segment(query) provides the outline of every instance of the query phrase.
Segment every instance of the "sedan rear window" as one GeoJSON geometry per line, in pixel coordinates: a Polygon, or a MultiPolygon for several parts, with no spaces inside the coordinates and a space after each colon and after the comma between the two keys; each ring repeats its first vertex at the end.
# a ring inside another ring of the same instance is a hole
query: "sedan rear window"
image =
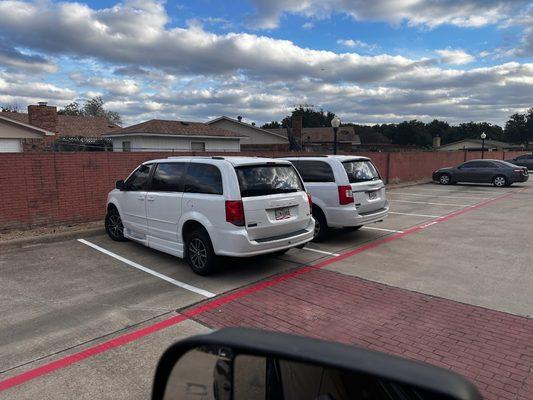
{"type": "Polygon", "coordinates": [[[236,171],[242,197],[249,197],[283,193],[295,192],[304,190],[301,180],[296,171],[292,165],[253,165],[249,166],[236,167],[236,171]]]}
{"type": "Polygon", "coordinates": [[[342,163],[345,169],[349,179],[349,183],[355,183],[359,182],[370,181],[380,179],[379,173],[371,161],[367,160],[356,160],[354,161],[347,161],[342,163]]]}

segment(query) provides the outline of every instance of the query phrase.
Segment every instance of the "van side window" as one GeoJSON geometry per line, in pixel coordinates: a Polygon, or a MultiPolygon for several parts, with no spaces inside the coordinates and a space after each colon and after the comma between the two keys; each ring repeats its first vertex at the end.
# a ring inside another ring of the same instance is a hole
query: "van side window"
{"type": "Polygon", "coordinates": [[[183,192],[183,178],[187,170],[188,163],[159,163],[157,166],[152,179],[151,191],[176,192],[183,192]]]}
{"type": "Polygon", "coordinates": [[[222,176],[219,168],[214,165],[198,163],[190,163],[187,172],[185,180],[185,192],[194,193],[215,194],[219,195],[223,194],[222,176]]]}
{"type": "Polygon", "coordinates": [[[149,182],[150,171],[153,165],[149,164],[150,165],[141,165],[128,179],[125,184],[129,191],[141,191],[146,190],[149,182]]]}
{"type": "Polygon", "coordinates": [[[298,160],[296,161],[292,161],[293,165],[296,167],[304,182],[335,182],[334,174],[331,167],[328,163],[320,161],[298,160]]]}

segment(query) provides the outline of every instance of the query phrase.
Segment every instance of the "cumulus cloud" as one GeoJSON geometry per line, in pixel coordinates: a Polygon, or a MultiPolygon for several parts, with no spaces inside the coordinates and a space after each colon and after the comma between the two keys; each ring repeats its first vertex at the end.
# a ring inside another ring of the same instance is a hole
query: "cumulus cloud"
{"type": "MultiPolygon", "coordinates": [[[[122,113],[126,124],[157,117],[202,120],[222,115],[241,115],[259,123],[284,117],[294,104],[307,103],[337,112],[344,120],[365,123],[393,121],[416,118],[423,119],[442,118],[450,121],[483,120],[500,123],[511,113],[530,107],[533,88],[533,64],[513,62],[488,68],[466,69],[449,69],[446,64],[463,65],[471,55],[461,50],[445,49],[439,54],[445,64],[439,64],[432,60],[384,54],[372,56],[359,55],[355,50],[365,46],[354,39],[344,39],[350,51],[339,53],[302,47],[290,41],[246,33],[215,34],[194,23],[186,27],[169,27],[170,19],[161,3],[142,1],[129,1],[104,9],[95,9],[80,3],[27,2],[5,0],[0,3],[0,35],[13,44],[10,48],[29,49],[29,53],[11,54],[11,59],[36,54],[59,57],[71,64],[70,82],[62,80],[63,87],[43,81],[39,67],[33,77],[0,68],[0,102],[16,102],[24,104],[44,99],[61,106],[79,96],[81,90],[85,95],[102,94],[108,108],[122,113]]],[[[296,11],[315,17],[309,6],[314,0],[299,1],[296,11]]],[[[364,15],[377,15],[379,4],[389,11],[391,3],[378,1],[364,15]]],[[[393,6],[402,10],[415,0],[404,0],[393,6]]],[[[333,12],[332,2],[323,1],[324,12],[333,12]]],[[[495,7],[502,2],[487,1],[495,7]]],[[[271,5],[291,3],[271,1],[271,5]]],[[[344,1],[343,5],[360,3],[344,1]]]]}
{"type": "Polygon", "coordinates": [[[0,37],[0,65],[18,70],[23,70],[31,72],[37,72],[52,73],[57,71],[58,67],[55,63],[48,59],[39,55],[23,53],[14,47],[11,46],[0,37]]]}
{"type": "Polygon", "coordinates": [[[441,56],[440,61],[447,64],[456,65],[462,65],[470,63],[475,61],[475,57],[463,50],[459,49],[443,49],[434,51],[441,56]]]}
{"type": "Polygon", "coordinates": [[[359,48],[363,49],[374,50],[377,46],[370,44],[363,41],[351,39],[340,39],[336,42],[341,45],[352,49],[359,48]]]}
{"type": "Polygon", "coordinates": [[[421,25],[432,27],[446,24],[464,27],[478,27],[500,21],[516,9],[528,3],[526,0],[398,0],[394,1],[386,0],[303,0],[252,0],[256,8],[254,23],[256,27],[269,29],[277,27],[282,16],[288,13],[295,13],[316,18],[324,18],[334,13],[344,13],[358,20],[383,21],[394,23],[406,21],[411,25],[417,26],[421,25]]]}

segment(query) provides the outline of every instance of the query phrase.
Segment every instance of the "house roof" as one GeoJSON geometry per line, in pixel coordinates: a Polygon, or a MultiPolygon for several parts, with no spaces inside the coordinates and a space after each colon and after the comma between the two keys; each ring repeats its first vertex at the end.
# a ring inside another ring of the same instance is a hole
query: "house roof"
{"type": "MultiPolygon", "coordinates": [[[[60,136],[72,136],[95,137],[99,137],[104,133],[121,129],[119,125],[109,122],[106,118],[102,117],[74,116],[57,114],[58,120],[56,132],[60,136]]],[[[6,117],[12,120],[20,122],[29,126],[34,126],[29,124],[29,118],[28,113],[0,112],[0,116],[6,117]]]]}
{"type": "Polygon", "coordinates": [[[265,133],[279,137],[283,139],[288,140],[285,130],[285,134],[282,134],[272,129],[266,129],[260,128],[254,125],[250,124],[225,116],[222,116],[207,122],[208,125],[214,124],[220,121],[224,120],[256,130],[265,133]]]}
{"type": "MultiPolygon", "coordinates": [[[[482,139],[470,139],[468,138],[457,141],[445,144],[439,147],[442,148],[440,149],[455,146],[462,143],[469,143],[473,144],[477,147],[482,147],[482,139]]],[[[518,147],[521,145],[510,144],[510,143],[493,140],[487,139],[483,142],[485,142],[485,146],[489,147],[504,148],[511,148],[518,147]]]]}
{"type": "Polygon", "coordinates": [[[29,129],[43,134],[46,136],[53,136],[55,133],[41,128],[36,126],[34,126],[16,119],[6,116],[4,112],[0,112],[0,120],[6,121],[6,122],[18,125],[23,126],[29,129]]]}
{"type": "Polygon", "coordinates": [[[178,136],[212,137],[231,138],[241,138],[247,136],[227,130],[218,128],[205,123],[197,122],[152,119],[148,121],[144,122],[114,131],[106,133],[104,136],[108,137],[132,135],[147,135],[178,136]]]}

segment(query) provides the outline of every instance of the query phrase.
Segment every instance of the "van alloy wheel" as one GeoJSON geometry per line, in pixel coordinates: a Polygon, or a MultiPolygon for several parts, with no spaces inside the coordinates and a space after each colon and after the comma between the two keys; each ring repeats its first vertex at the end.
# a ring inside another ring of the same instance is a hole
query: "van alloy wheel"
{"type": "Polygon", "coordinates": [[[115,241],[128,241],[124,236],[124,227],[121,218],[117,210],[112,210],[105,216],[105,229],[110,238],[115,241]]]}
{"type": "Polygon", "coordinates": [[[207,260],[207,249],[203,241],[198,238],[195,238],[190,241],[188,250],[191,263],[193,264],[195,268],[202,269],[206,266],[207,260]]]}

